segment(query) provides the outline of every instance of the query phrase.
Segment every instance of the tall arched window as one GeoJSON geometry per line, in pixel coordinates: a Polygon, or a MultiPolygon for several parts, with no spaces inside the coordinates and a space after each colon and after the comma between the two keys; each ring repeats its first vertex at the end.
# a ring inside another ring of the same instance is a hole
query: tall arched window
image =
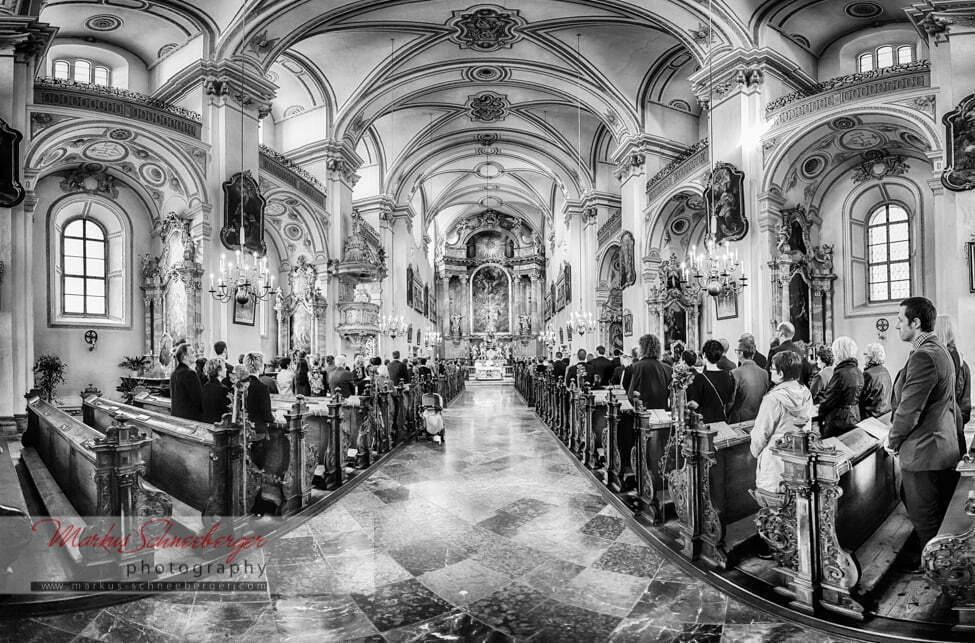
{"type": "Polygon", "coordinates": [[[878,207],[868,216],[867,229],[868,263],[868,285],[869,299],[871,303],[900,300],[911,295],[911,244],[908,213],[902,206],[888,203],[878,207]]]}
{"type": "Polygon", "coordinates": [[[63,285],[62,292],[64,313],[68,315],[103,316],[107,313],[106,301],[107,297],[107,243],[105,230],[93,220],[85,218],[77,218],[64,225],[62,236],[62,275],[63,285]]]}

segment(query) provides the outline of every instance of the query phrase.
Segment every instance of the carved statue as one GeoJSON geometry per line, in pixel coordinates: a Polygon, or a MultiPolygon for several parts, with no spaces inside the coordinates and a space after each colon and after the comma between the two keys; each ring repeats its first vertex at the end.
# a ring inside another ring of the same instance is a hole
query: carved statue
{"type": "Polygon", "coordinates": [[[141,270],[143,286],[148,286],[156,283],[160,275],[160,257],[153,257],[150,253],[146,253],[141,260],[141,270]]]}
{"type": "Polygon", "coordinates": [[[820,246],[814,246],[812,258],[813,263],[812,266],[814,272],[818,274],[832,274],[833,270],[833,245],[829,244],[824,244],[820,246]]]}
{"type": "Polygon", "coordinates": [[[777,228],[776,232],[777,236],[776,246],[777,254],[781,255],[790,253],[791,248],[789,243],[790,233],[789,226],[785,224],[781,224],[777,228]]]}

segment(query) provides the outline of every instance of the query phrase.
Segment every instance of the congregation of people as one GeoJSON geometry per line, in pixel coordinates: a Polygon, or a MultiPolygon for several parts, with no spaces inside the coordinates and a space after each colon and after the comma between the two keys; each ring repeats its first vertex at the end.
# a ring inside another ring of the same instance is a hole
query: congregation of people
{"type": "Polygon", "coordinates": [[[756,499],[761,503],[763,494],[779,494],[783,463],[771,450],[777,438],[791,430],[817,431],[823,441],[845,435],[865,419],[876,418],[890,427],[885,449],[900,460],[901,495],[917,536],[905,567],[918,571],[921,547],[936,534],[957,482],[956,465],[967,451],[964,427],[971,419],[971,372],[956,344],[953,318],[937,314],[934,304],[924,297],[911,297],[901,302],[896,327],[900,340],[911,344],[911,353],[893,378],[888,367],[885,348],[880,342],[867,343],[861,352],[854,338],[842,336],[813,350],[795,337],[795,327],[787,321],[778,325],[775,337],[766,353],[759,351],[752,333],[741,334],[733,352],[727,339],[709,339],[696,351],[675,340],[665,353],[657,336],[645,334],[629,355],[618,349],[609,358],[603,345],[591,352],[580,347],[573,360],[559,352],[550,361],[539,357],[534,370],[562,379],[567,387],[584,383],[593,388],[622,386],[631,400],[638,399],[645,408],[669,410],[674,369],[685,371],[690,378],[686,390],[687,407],[696,410],[705,424],[751,422],[751,453],[756,459],[756,499]]]}

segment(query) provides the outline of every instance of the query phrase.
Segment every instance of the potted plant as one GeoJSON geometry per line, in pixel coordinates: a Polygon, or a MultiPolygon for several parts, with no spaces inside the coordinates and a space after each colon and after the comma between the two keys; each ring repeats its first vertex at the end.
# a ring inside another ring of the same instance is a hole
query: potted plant
{"type": "Polygon", "coordinates": [[[63,362],[59,356],[53,355],[41,355],[36,360],[34,365],[35,379],[35,384],[44,399],[49,402],[53,402],[57,387],[65,381],[64,373],[68,365],[63,362]]]}
{"type": "Polygon", "coordinates": [[[139,355],[137,356],[124,356],[118,366],[123,369],[130,371],[131,376],[135,377],[139,376],[150,361],[146,356],[139,355]]]}

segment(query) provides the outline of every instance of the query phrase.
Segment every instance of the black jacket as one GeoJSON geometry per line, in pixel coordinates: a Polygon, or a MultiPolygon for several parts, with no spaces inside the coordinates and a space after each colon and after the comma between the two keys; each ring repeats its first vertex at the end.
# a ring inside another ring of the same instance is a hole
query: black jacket
{"type": "Polygon", "coordinates": [[[856,359],[851,358],[840,362],[835,365],[833,376],[823,392],[823,397],[819,407],[819,415],[823,424],[822,437],[829,437],[841,435],[854,428],[860,420],[859,400],[864,383],[863,375],[859,369],[856,359]]]}
{"type": "Polygon", "coordinates": [[[567,366],[563,359],[557,359],[553,363],[552,371],[556,378],[560,378],[564,381],[567,366]]]}
{"type": "Polygon", "coordinates": [[[672,379],[672,368],[655,359],[643,359],[631,364],[627,392],[628,396],[632,399],[634,392],[639,392],[641,401],[644,407],[650,409],[669,409],[669,386],[672,379]]]}
{"type": "Polygon", "coordinates": [[[769,369],[768,365],[768,361],[764,355],[756,351],[752,359],[758,366],[768,371],[769,369]]]}
{"type": "Polygon", "coordinates": [[[766,365],[766,370],[770,371],[774,355],[780,352],[788,350],[795,353],[805,360],[805,356],[800,352],[791,340],[784,341],[777,346],[770,348],[766,365]]]}
{"type": "Polygon", "coordinates": [[[267,387],[256,377],[252,375],[246,380],[248,384],[245,399],[245,410],[249,421],[254,425],[255,433],[263,437],[269,427],[273,426],[275,421],[272,413],[270,395],[267,387]]]}
{"type": "Polygon", "coordinates": [[[567,368],[565,372],[565,383],[567,387],[572,382],[578,383],[578,377],[577,372],[582,372],[584,381],[592,385],[592,379],[585,362],[581,362],[572,365],[567,368]]]}
{"type": "Polygon", "coordinates": [[[591,382],[595,382],[595,376],[599,374],[600,380],[600,386],[606,387],[610,380],[615,366],[612,361],[604,356],[600,355],[587,363],[587,379],[591,382]]]}
{"type": "Polygon", "coordinates": [[[391,360],[387,366],[387,368],[392,387],[399,384],[401,380],[408,380],[409,378],[406,365],[402,362],[398,360],[391,360]]]}
{"type": "Polygon", "coordinates": [[[718,366],[721,370],[730,372],[736,368],[735,363],[730,360],[727,356],[722,356],[718,362],[718,366]]]}
{"type": "Polygon", "coordinates": [[[338,368],[329,376],[328,387],[330,392],[334,392],[337,387],[339,389],[343,397],[348,397],[354,394],[354,377],[351,372],[343,368],[338,368]]]}
{"type": "Polygon", "coordinates": [[[879,417],[891,411],[891,400],[893,385],[891,376],[888,370],[882,365],[874,365],[864,370],[863,375],[864,382],[859,401],[861,419],[872,417],[879,417]]]}
{"type": "Polygon", "coordinates": [[[735,392],[735,378],[730,372],[724,370],[712,371],[707,370],[702,373],[697,373],[687,388],[687,400],[696,402],[698,406],[697,412],[701,414],[703,423],[728,421],[728,415],[734,402],[735,392]]]}
{"type": "Polygon", "coordinates": [[[203,415],[202,402],[202,388],[199,377],[196,372],[185,364],[179,363],[170,376],[171,415],[174,417],[199,421],[203,415]]]}
{"type": "Polygon", "coordinates": [[[229,412],[230,402],[229,395],[229,391],[218,379],[211,379],[203,386],[202,393],[202,421],[208,423],[216,423],[220,422],[223,415],[229,412]]]}

